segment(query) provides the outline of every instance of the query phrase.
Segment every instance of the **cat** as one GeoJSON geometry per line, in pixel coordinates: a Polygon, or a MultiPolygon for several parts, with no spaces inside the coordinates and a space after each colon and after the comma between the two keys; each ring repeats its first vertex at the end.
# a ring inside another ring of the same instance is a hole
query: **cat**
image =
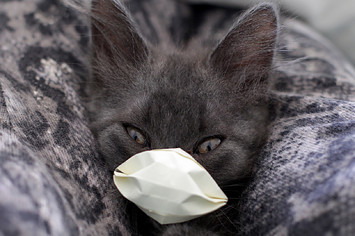
{"type": "Polygon", "coordinates": [[[172,41],[163,43],[143,35],[123,4],[116,0],[94,0],[92,4],[92,77],[89,85],[90,101],[88,105],[93,133],[97,139],[100,150],[111,172],[120,164],[135,154],[146,150],[178,147],[190,153],[211,175],[226,193],[230,200],[227,205],[216,212],[186,223],[163,226],[159,225],[132,206],[130,214],[135,215],[135,227],[139,227],[138,232],[148,235],[227,235],[238,231],[234,222],[228,223],[236,214],[237,201],[241,191],[237,186],[244,186],[244,182],[251,174],[254,162],[267,136],[270,117],[270,103],[268,95],[268,86],[278,39],[279,19],[277,7],[273,4],[265,3],[258,5],[239,16],[229,30],[222,29],[225,33],[218,42],[210,39],[215,37],[213,32],[205,32],[175,43],[172,41]]]}

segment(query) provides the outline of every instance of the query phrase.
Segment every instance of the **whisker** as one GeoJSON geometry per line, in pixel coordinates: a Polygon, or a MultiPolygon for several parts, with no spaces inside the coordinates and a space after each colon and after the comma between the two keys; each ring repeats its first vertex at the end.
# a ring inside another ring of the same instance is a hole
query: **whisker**
{"type": "Polygon", "coordinates": [[[243,187],[247,185],[245,184],[239,183],[241,184],[237,183],[239,184],[233,184],[219,185],[222,187],[243,187]]]}
{"type": "Polygon", "coordinates": [[[273,70],[281,67],[290,66],[294,65],[298,63],[304,62],[304,61],[309,59],[309,57],[303,57],[290,61],[278,61],[275,63],[280,63],[275,65],[271,68],[273,70]]]}
{"type": "Polygon", "coordinates": [[[223,219],[221,219],[224,215],[219,214],[217,215],[216,216],[216,217],[218,220],[222,228],[229,230],[228,226],[226,226],[225,221],[224,223],[223,219]]]}
{"type": "Polygon", "coordinates": [[[239,200],[243,198],[239,197],[230,197],[227,199],[232,200],[239,200]]]}
{"type": "MultiPolygon", "coordinates": [[[[234,223],[222,209],[221,212],[223,215],[235,229],[236,230],[238,230],[238,228],[236,224],[234,224],[234,223]]],[[[225,228],[229,230],[231,229],[225,228]]],[[[223,226],[225,227],[224,224],[223,226]]]]}

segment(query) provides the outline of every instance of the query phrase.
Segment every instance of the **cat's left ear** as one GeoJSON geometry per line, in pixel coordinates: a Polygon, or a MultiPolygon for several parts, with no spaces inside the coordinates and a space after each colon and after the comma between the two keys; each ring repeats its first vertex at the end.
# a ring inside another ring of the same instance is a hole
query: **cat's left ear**
{"type": "Polygon", "coordinates": [[[106,58],[105,63],[115,63],[119,71],[129,71],[133,69],[138,68],[147,60],[149,53],[147,45],[135,26],[128,12],[119,0],[92,0],[92,33],[93,55],[94,61],[103,61],[103,58],[106,58]]]}
{"type": "Polygon", "coordinates": [[[272,63],[277,41],[278,29],[278,11],[274,4],[265,3],[255,7],[247,12],[239,19],[221,42],[217,46],[210,57],[210,66],[221,75],[228,80],[232,79],[235,84],[244,85],[247,87],[256,83],[262,83],[266,80],[272,63]]]}

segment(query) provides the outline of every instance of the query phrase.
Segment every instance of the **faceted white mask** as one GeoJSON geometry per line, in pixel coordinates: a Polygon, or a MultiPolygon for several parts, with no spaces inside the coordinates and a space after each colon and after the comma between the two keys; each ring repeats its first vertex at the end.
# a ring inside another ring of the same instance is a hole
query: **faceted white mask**
{"type": "Polygon", "coordinates": [[[216,210],[226,204],[228,199],[208,172],[190,155],[181,149],[178,148],[174,149],[158,149],[139,153],[133,156],[115,169],[114,176],[114,183],[123,196],[137,205],[146,214],[162,224],[178,223],[190,220],[211,212],[216,210]]]}

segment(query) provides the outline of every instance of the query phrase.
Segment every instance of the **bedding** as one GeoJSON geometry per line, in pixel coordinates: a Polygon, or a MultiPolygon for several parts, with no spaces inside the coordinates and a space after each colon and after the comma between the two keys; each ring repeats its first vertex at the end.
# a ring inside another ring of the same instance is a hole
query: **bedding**
{"type": "MultiPolygon", "coordinates": [[[[125,213],[128,206],[122,202],[103,160],[97,151],[95,141],[90,131],[84,105],[86,100],[85,84],[90,73],[89,66],[90,49],[89,20],[84,16],[70,9],[61,0],[0,0],[0,235],[136,235],[135,226],[125,213]]],[[[258,160],[253,179],[241,197],[235,218],[229,219],[235,228],[233,234],[248,235],[355,235],[355,71],[351,64],[324,38],[303,24],[291,19],[285,19],[277,54],[271,87],[274,115],[269,138],[258,160]]],[[[147,0],[140,4],[139,0],[125,0],[127,5],[138,25],[142,24],[170,29],[172,34],[182,35],[193,17],[196,32],[203,26],[202,21],[211,18],[216,12],[204,5],[193,5],[161,0],[147,0]]],[[[221,8],[217,12],[230,14],[230,9],[221,8]]]]}

